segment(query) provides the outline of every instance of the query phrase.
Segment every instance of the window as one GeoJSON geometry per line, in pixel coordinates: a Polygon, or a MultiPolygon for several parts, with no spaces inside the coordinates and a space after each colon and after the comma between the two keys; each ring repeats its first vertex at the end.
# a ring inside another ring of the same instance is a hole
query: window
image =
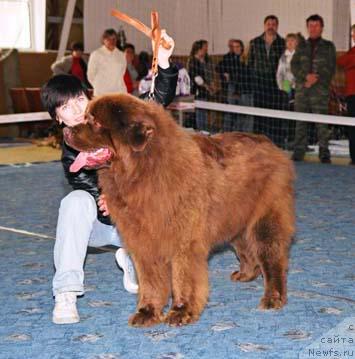
{"type": "Polygon", "coordinates": [[[31,48],[31,36],[30,13],[30,5],[28,0],[0,0],[0,48],[14,48],[27,49],[31,48]]]}

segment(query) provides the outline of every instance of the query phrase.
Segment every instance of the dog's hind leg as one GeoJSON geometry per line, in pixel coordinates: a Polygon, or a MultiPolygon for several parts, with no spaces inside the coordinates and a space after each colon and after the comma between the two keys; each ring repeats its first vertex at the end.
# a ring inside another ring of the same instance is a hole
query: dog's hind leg
{"type": "Polygon", "coordinates": [[[240,267],[239,271],[234,271],[231,275],[231,281],[237,281],[246,282],[251,281],[258,277],[261,273],[256,256],[256,252],[253,245],[255,241],[251,237],[255,235],[252,231],[248,236],[245,231],[241,236],[236,236],[230,243],[234,249],[238,258],[240,262],[240,267]]]}
{"type": "Polygon", "coordinates": [[[197,249],[195,250],[191,249],[175,256],[172,265],[172,280],[173,302],[171,308],[166,317],[165,322],[172,326],[179,326],[192,323],[198,320],[207,302],[208,296],[208,264],[207,259],[208,255],[205,251],[197,249]]]}
{"type": "Polygon", "coordinates": [[[287,280],[288,254],[292,233],[289,225],[283,221],[283,214],[272,212],[257,222],[255,227],[255,231],[258,251],[257,256],[264,280],[264,295],[261,299],[259,306],[260,309],[279,309],[285,305],[287,301],[287,280]]]}
{"type": "Polygon", "coordinates": [[[162,258],[158,258],[154,259],[145,257],[146,258],[133,257],[134,261],[139,283],[139,289],[137,309],[136,313],[131,316],[129,320],[130,325],[138,327],[148,327],[162,322],[164,318],[163,313],[163,307],[167,304],[171,289],[171,265],[164,262],[162,258]]]}

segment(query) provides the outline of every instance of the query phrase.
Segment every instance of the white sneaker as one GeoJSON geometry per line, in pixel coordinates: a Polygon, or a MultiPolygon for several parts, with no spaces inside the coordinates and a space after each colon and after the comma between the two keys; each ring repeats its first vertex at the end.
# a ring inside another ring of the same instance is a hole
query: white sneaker
{"type": "Polygon", "coordinates": [[[77,296],[75,292],[65,292],[55,295],[55,305],[52,318],[53,323],[58,324],[70,324],[79,322],[80,320],[76,305],[77,296]]]}
{"type": "Polygon", "coordinates": [[[116,260],[119,266],[123,271],[124,272],[123,279],[123,284],[125,289],[129,292],[133,294],[137,294],[138,292],[138,286],[135,271],[134,266],[129,256],[124,248],[119,248],[115,254],[116,260]]]}

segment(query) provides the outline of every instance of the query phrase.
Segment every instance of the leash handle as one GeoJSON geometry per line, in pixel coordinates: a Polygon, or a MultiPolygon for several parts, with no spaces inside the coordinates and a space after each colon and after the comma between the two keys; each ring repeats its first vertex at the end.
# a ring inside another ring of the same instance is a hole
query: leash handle
{"type": "MultiPolygon", "coordinates": [[[[120,20],[125,22],[134,27],[139,31],[143,33],[148,37],[152,39],[152,29],[150,28],[140,21],[126,14],[115,9],[111,10],[111,15],[119,19],[120,20]]],[[[171,46],[165,39],[161,39],[161,43],[164,48],[169,49],[171,48],[171,46]]],[[[154,11],[151,13],[155,13],[158,14],[158,13],[154,11]]]]}
{"type": "Polygon", "coordinates": [[[152,52],[153,54],[151,71],[152,73],[152,82],[148,96],[149,99],[154,99],[155,80],[158,74],[158,61],[159,47],[161,44],[164,48],[169,50],[172,46],[163,38],[161,38],[161,30],[159,22],[159,15],[157,11],[151,11],[151,29],[143,23],[136,19],[130,16],[115,9],[111,10],[111,15],[131,25],[151,39],[152,45],[152,52]]]}

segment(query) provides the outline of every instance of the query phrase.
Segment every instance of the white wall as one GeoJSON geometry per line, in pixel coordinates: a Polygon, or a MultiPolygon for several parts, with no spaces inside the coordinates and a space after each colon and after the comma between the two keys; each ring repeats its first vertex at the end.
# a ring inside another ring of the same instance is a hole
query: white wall
{"type": "Polygon", "coordinates": [[[338,51],[344,50],[348,50],[350,43],[350,32],[351,20],[350,1],[346,0],[334,0],[333,5],[333,37],[332,39],[336,45],[338,51]]]}
{"type": "Polygon", "coordinates": [[[269,14],[275,14],[280,20],[279,32],[283,37],[289,32],[301,32],[306,35],[305,20],[311,14],[318,13],[323,17],[325,22],[324,37],[334,41],[338,50],[348,49],[350,18],[350,0],[209,0],[93,0],[85,0],[84,11],[84,23],[85,45],[86,51],[91,51],[100,45],[100,36],[104,29],[110,27],[117,29],[122,25],[127,35],[127,40],[135,45],[138,51],[143,50],[151,50],[150,40],[130,26],[125,24],[110,16],[111,8],[117,8],[150,26],[150,11],[155,10],[159,11],[161,27],[166,29],[174,37],[176,44],[175,55],[187,55],[190,51],[193,41],[200,39],[205,39],[209,41],[209,54],[221,54],[225,52],[228,39],[234,37],[239,38],[246,42],[263,32],[263,18],[269,14]]]}

